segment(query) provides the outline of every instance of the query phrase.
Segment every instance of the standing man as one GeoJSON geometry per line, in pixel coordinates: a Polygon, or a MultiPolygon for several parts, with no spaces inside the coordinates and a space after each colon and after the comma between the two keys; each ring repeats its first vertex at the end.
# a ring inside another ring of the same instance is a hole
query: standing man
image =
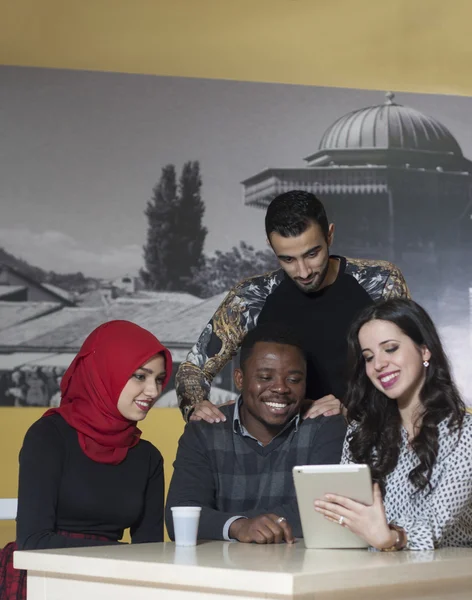
{"type": "Polygon", "coordinates": [[[409,297],[408,288],[400,270],[390,262],[347,258],[328,254],[334,237],[334,224],[329,224],[324,207],[315,195],[308,192],[293,190],[278,196],[270,204],[266,213],[265,224],[267,239],[279,262],[281,269],[243,280],[230,291],[205,328],[176,375],[176,389],[181,410],[186,420],[225,421],[225,415],[208,400],[212,379],[237,352],[244,337],[258,322],[284,323],[294,329],[301,338],[308,353],[307,398],[315,400],[304,417],[329,416],[340,412],[345,385],[346,336],[354,316],[365,306],[376,301],[396,297],[409,297]]]}

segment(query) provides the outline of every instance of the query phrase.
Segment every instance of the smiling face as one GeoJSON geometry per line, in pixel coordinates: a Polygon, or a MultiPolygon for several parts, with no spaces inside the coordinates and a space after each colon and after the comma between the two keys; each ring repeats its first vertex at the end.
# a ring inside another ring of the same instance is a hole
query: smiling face
{"type": "Polygon", "coordinates": [[[388,397],[396,400],[404,405],[413,402],[419,402],[419,395],[425,379],[425,368],[422,362],[431,358],[431,354],[426,346],[419,347],[398,327],[392,322],[381,320],[371,320],[361,327],[358,338],[366,366],[366,374],[374,386],[388,397]]]}
{"type": "Polygon", "coordinates": [[[166,375],[165,366],[165,360],[163,355],[159,354],[151,359],[135,371],[125,385],[120,395],[117,406],[118,410],[122,416],[131,421],[140,421],[144,419],[161,394],[164,380],[166,375]]]}
{"type": "Polygon", "coordinates": [[[251,434],[263,443],[271,440],[277,430],[283,428],[288,421],[298,412],[305,396],[306,374],[306,362],[300,350],[294,346],[269,342],[257,342],[254,346],[250,355],[247,359],[243,369],[236,369],[234,377],[237,388],[242,392],[243,402],[241,409],[241,417],[244,425],[251,434]]]}
{"type": "Polygon", "coordinates": [[[330,227],[327,241],[321,228],[317,223],[311,222],[306,230],[298,236],[285,237],[276,232],[271,233],[269,242],[278,259],[280,265],[285,272],[303,292],[308,293],[316,292],[326,284],[326,278],[329,268],[329,250],[334,234],[334,227],[331,223],[330,227]]]}

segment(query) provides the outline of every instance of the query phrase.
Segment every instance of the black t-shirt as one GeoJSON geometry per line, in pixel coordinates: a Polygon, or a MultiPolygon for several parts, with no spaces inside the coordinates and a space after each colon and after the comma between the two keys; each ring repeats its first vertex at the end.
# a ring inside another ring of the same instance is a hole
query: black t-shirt
{"type": "Polygon", "coordinates": [[[328,394],[333,394],[342,401],[345,392],[346,382],[347,335],[352,322],[360,310],[374,302],[354,277],[345,273],[346,261],[345,257],[339,257],[340,265],[338,275],[333,284],[317,292],[308,294],[299,289],[295,283],[287,276],[272,294],[267,299],[258,319],[258,323],[281,322],[292,328],[299,336],[309,356],[307,380],[307,398],[314,400],[328,394]]]}
{"type": "Polygon", "coordinates": [[[109,465],[96,462],[87,457],[80,448],[77,432],[58,414],[40,418],[31,426],[26,435],[20,455],[20,463],[17,526],[17,543],[20,549],[36,549],[85,546],[113,543],[121,539],[124,530],[130,527],[132,542],[163,542],[164,492],[163,460],[159,451],[150,443],[143,440],[130,449],[124,461],[117,465],[109,465]],[[57,529],[69,532],[105,536],[110,542],[71,538],[56,534],[57,529]]]}

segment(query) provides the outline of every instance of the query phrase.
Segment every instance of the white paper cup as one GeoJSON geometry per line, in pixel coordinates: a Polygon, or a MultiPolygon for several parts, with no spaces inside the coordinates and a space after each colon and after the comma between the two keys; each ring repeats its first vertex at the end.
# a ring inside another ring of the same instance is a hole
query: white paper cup
{"type": "Polygon", "coordinates": [[[178,546],[195,546],[197,542],[197,536],[201,507],[191,506],[179,506],[171,508],[173,519],[175,544],[178,546]]]}

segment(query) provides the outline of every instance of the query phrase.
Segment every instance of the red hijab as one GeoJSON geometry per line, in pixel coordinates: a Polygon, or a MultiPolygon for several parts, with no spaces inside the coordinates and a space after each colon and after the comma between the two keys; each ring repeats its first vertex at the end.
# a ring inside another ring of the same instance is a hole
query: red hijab
{"type": "Polygon", "coordinates": [[[61,387],[62,398],[60,407],[48,410],[44,416],[59,413],[69,425],[77,430],[80,445],[83,451],[88,457],[97,462],[116,465],[124,460],[129,449],[138,444],[141,434],[134,421],[130,421],[121,415],[117,407],[119,397],[125,385],[134,372],[156,355],[160,353],[164,354],[166,374],[163,388],[168,382],[172,372],[172,359],[169,350],[163,346],[153,334],[130,321],[116,320],[105,323],[94,330],[87,338],[76,356],[62,378],[61,387]]]}

